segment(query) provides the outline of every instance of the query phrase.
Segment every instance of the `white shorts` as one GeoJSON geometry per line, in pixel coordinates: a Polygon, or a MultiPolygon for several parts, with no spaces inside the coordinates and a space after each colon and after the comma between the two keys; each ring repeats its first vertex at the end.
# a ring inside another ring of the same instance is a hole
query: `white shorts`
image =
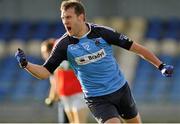
{"type": "Polygon", "coordinates": [[[61,101],[64,106],[65,111],[77,111],[84,108],[87,108],[87,106],[83,97],[83,93],[79,93],[69,96],[63,96],[61,97],[61,101]]]}

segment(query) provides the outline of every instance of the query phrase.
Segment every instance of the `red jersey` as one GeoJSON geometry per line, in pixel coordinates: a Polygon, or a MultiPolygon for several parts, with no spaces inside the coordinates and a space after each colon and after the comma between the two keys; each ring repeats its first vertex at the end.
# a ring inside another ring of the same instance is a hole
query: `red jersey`
{"type": "Polygon", "coordinates": [[[82,92],[82,91],[79,81],[75,75],[73,70],[69,69],[70,70],[65,70],[58,68],[55,72],[55,76],[56,78],[58,91],[57,91],[60,96],[68,96],[78,93],[82,92]]]}

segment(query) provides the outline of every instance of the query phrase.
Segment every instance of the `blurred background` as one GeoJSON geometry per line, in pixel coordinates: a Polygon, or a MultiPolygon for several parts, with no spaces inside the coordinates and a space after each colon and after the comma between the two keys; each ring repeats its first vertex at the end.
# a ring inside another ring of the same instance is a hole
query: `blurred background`
{"type": "MultiPolygon", "coordinates": [[[[147,62],[141,59],[137,56],[120,48],[114,47],[114,53],[125,75],[128,80],[137,103],[143,122],[159,123],[180,122],[180,40],[180,0],[96,0],[82,0],[86,8],[87,17],[88,21],[112,27],[125,34],[133,40],[142,44],[147,47],[152,51],[166,63],[171,64],[175,66],[175,72],[172,78],[168,78],[162,77],[161,72],[147,62]]],[[[57,109],[56,105],[49,109],[44,103],[44,99],[47,97],[49,90],[49,84],[48,80],[39,80],[33,77],[19,67],[14,57],[14,54],[18,47],[22,48],[25,52],[30,62],[39,64],[43,64],[40,54],[40,45],[42,41],[48,38],[59,38],[65,31],[60,19],[60,14],[59,7],[62,0],[0,0],[0,122],[57,122],[57,109]]],[[[95,122],[91,117],[88,122],[95,122]]]]}

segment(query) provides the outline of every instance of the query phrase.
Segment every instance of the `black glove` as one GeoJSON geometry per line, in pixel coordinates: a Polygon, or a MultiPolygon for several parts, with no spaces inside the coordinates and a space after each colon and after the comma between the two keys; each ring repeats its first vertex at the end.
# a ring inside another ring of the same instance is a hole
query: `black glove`
{"type": "Polygon", "coordinates": [[[15,54],[15,56],[21,68],[26,68],[26,67],[28,63],[28,62],[24,53],[23,50],[22,51],[19,47],[15,54]]]}

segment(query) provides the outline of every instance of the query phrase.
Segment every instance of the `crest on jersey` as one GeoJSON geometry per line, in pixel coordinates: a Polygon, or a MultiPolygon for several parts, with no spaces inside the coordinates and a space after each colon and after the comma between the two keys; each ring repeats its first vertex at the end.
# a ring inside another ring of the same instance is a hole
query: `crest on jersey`
{"type": "Polygon", "coordinates": [[[124,34],[120,34],[119,39],[122,40],[126,40],[130,41],[130,39],[125,35],[124,34]]]}

